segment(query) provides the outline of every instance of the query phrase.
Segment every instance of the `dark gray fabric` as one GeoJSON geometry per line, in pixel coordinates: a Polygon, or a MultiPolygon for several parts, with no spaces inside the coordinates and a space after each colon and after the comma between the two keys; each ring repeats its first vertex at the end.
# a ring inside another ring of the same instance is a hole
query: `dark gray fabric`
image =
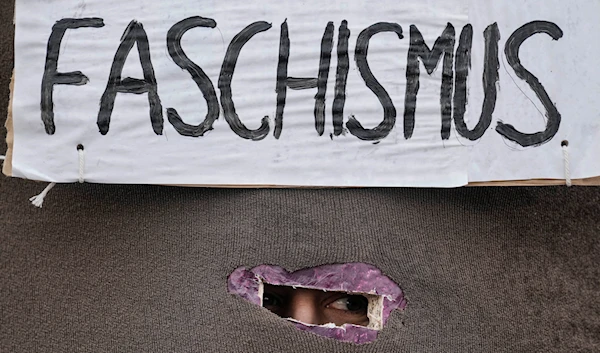
{"type": "MultiPolygon", "coordinates": [[[[600,352],[600,188],[468,188],[452,190],[378,189],[338,190],[216,190],[142,186],[58,185],[49,195],[42,210],[32,207],[26,199],[40,192],[46,184],[0,177],[0,352],[580,352],[600,352]],[[406,311],[394,313],[377,342],[363,346],[345,344],[297,331],[291,324],[226,292],[226,276],[238,266],[279,265],[292,270],[324,264],[357,261],[374,264],[403,288],[409,301],[406,311]]],[[[12,64],[12,5],[4,0],[1,15],[0,123],[4,123],[12,64]]]]}

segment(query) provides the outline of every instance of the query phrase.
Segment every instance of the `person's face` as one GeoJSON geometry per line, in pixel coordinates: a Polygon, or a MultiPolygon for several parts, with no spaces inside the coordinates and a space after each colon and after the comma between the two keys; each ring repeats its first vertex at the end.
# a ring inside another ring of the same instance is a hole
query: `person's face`
{"type": "Polygon", "coordinates": [[[306,324],[319,325],[323,325],[333,323],[337,326],[341,326],[344,324],[352,324],[362,326],[369,326],[369,319],[367,315],[369,300],[363,296],[337,292],[328,292],[310,289],[276,286],[264,284],[263,306],[272,312],[283,318],[290,318],[306,324]]]}

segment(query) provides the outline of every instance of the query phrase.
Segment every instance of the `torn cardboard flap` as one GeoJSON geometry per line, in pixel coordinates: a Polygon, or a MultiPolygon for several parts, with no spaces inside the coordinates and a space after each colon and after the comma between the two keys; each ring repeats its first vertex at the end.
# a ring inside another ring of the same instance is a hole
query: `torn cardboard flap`
{"type": "Polygon", "coordinates": [[[10,92],[9,105],[7,109],[7,117],[5,125],[7,132],[6,141],[7,149],[2,171],[7,176],[12,176],[12,161],[14,141],[13,115],[13,111],[12,107],[14,95],[14,84],[15,80],[14,71],[11,79],[10,88],[10,92]]]}

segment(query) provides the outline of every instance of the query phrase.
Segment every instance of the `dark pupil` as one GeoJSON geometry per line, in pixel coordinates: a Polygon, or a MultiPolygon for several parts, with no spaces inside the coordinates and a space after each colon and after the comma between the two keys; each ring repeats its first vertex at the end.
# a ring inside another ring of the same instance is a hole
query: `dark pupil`
{"type": "Polygon", "coordinates": [[[353,312],[366,311],[368,306],[368,299],[362,296],[350,296],[349,298],[348,296],[346,303],[348,310],[353,312]]]}
{"type": "Polygon", "coordinates": [[[269,293],[264,293],[263,298],[263,305],[264,307],[269,306],[275,306],[280,304],[279,301],[276,296],[273,295],[269,293]]]}

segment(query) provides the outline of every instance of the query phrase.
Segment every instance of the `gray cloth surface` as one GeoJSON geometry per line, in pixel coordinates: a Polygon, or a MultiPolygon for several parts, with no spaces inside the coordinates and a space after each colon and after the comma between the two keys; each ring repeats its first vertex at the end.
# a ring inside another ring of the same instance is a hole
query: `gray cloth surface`
{"type": "MultiPolygon", "coordinates": [[[[451,352],[600,352],[600,188],[468,188],[451,190],[401,189],[309,190],[214,190],[145,186],[59,185],[50,193],[42,210],[32,207],[26,199],[39,193],[46,184],[0,177],[0,352],[451,352]],[[273,314],[226,293],[226,276],[239,266],[280,265],[290,270],[325,264],[356,261],[374,264],[403,288],[409,301],[405,312],[395,312],[375,343],[362,346],[342,343],[299,331],[273,314]]],[[[1,13],[0,124],[4,123],[12,64],[12,3],[4,0],[1,13]]]]}

